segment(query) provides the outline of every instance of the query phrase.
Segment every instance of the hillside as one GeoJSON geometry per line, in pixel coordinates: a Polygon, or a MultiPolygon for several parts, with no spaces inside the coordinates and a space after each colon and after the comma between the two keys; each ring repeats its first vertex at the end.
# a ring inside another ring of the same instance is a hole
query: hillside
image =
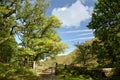
{"type": "Polygon", "coordinates": [[[57,56],[53,59],[48,59],[44,62],[43,63],[45,67],[48,67],[55,66],[55,63],[62,64],[71,64],[74,60],[76,56],[76,50],[73,51],[67,55],[57,56]]]}
{"type": "MultiPolygon", "coordinates": [[[[42,63],[45,67],[50,67],[55,66],[55,63],[62,64],[68,64],[68,65],[72,63],[81,64],[78,62],[76,63],[75,58],[77,60],[78,57],[79,59],[78,55],[79,57],[78,51],[80,50],[76,49],[67,55],[57,56],[53,59],[48,59],[42,63]]],[[[93,41],[97,39],[98,38],[93,38],[93,39],[86,42],[85,43],[84,45],[88,45],[92,43],[93,41]]],[[[90,60],[89,63],[94,64],[96,64],[96,60],[94,59],[92,60],[90,60]]]]}
{"type": "Polygon", "coordinates": [[[60,64],[71,64],[74,60],[76,56],[76,50],[73,51],[67,55],[63,56],[56,56],[56,58],[55,58],[57,63],[60,64]]]}

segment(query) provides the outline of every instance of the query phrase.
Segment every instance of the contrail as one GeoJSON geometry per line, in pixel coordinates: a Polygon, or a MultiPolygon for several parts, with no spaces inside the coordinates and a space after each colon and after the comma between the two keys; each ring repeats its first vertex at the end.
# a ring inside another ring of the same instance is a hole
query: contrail
{"type": "Polygon", "coordinates": [[[90,37],[87,37],[79,38],[68,40],[63,40],[66,41],[73,41],[82,40],[86,40],[94,38],[94,36],[90,37]]]}
{"type": "Polygon", "coordinates": [[[91,30],[87,29],[85,30],[76,30],[72,31],[60,32],[63,33],[73,33],[84,32],[90,32],[95,30],[91,30]]]}

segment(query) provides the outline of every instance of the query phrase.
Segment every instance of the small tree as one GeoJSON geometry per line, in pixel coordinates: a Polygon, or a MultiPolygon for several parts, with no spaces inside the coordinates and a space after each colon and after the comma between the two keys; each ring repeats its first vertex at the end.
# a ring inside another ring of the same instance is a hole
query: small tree
{"type": "Polygon", "coordinates": [[[90,50],[90,45],[83,43],[85,44],[77,44],[76,46],[77,48],[77,52],[76,50],[77,54],[77,58],[76,59],[77,63],[80,63],[84,66],[82,67],[87,67],[89,64],[92,58],[91,49],[90,50]]]}

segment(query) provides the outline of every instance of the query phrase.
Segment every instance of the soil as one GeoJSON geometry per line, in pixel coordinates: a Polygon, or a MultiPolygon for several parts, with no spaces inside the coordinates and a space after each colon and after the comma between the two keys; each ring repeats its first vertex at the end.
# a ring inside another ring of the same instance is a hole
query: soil
{"type": "Polygon", "coordinates": [[[55,71],[52,69],[48,69],[46,70],[45,70],[41,73],[39,75],[39,79],[37,80],[61,80],[59,79],[58,78],[54,73],[55,71]]]}

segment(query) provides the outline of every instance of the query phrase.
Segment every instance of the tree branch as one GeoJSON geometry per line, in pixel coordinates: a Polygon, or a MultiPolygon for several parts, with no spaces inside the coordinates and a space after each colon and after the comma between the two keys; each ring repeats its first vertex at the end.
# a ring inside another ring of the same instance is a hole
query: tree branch
{"type": "Polygon", "coordinates": [[[9,12],[9,13],[4,15],[3,18],[6,18],[10,16],[17,11],[15,9],[9,12]]]}
{"type": "Polygon", "coordinates": [[[11,28],[10,35],[13,35],[13,31],[16,26],[14,26],[11,28]]]}
{"type": "Polygon", "coordinates": [[[49,27],[49,26],[51,23],[50,21],[46,26],[44,30],[42,32],[40,38],[43,38],[43,36],[49,27]]]}

